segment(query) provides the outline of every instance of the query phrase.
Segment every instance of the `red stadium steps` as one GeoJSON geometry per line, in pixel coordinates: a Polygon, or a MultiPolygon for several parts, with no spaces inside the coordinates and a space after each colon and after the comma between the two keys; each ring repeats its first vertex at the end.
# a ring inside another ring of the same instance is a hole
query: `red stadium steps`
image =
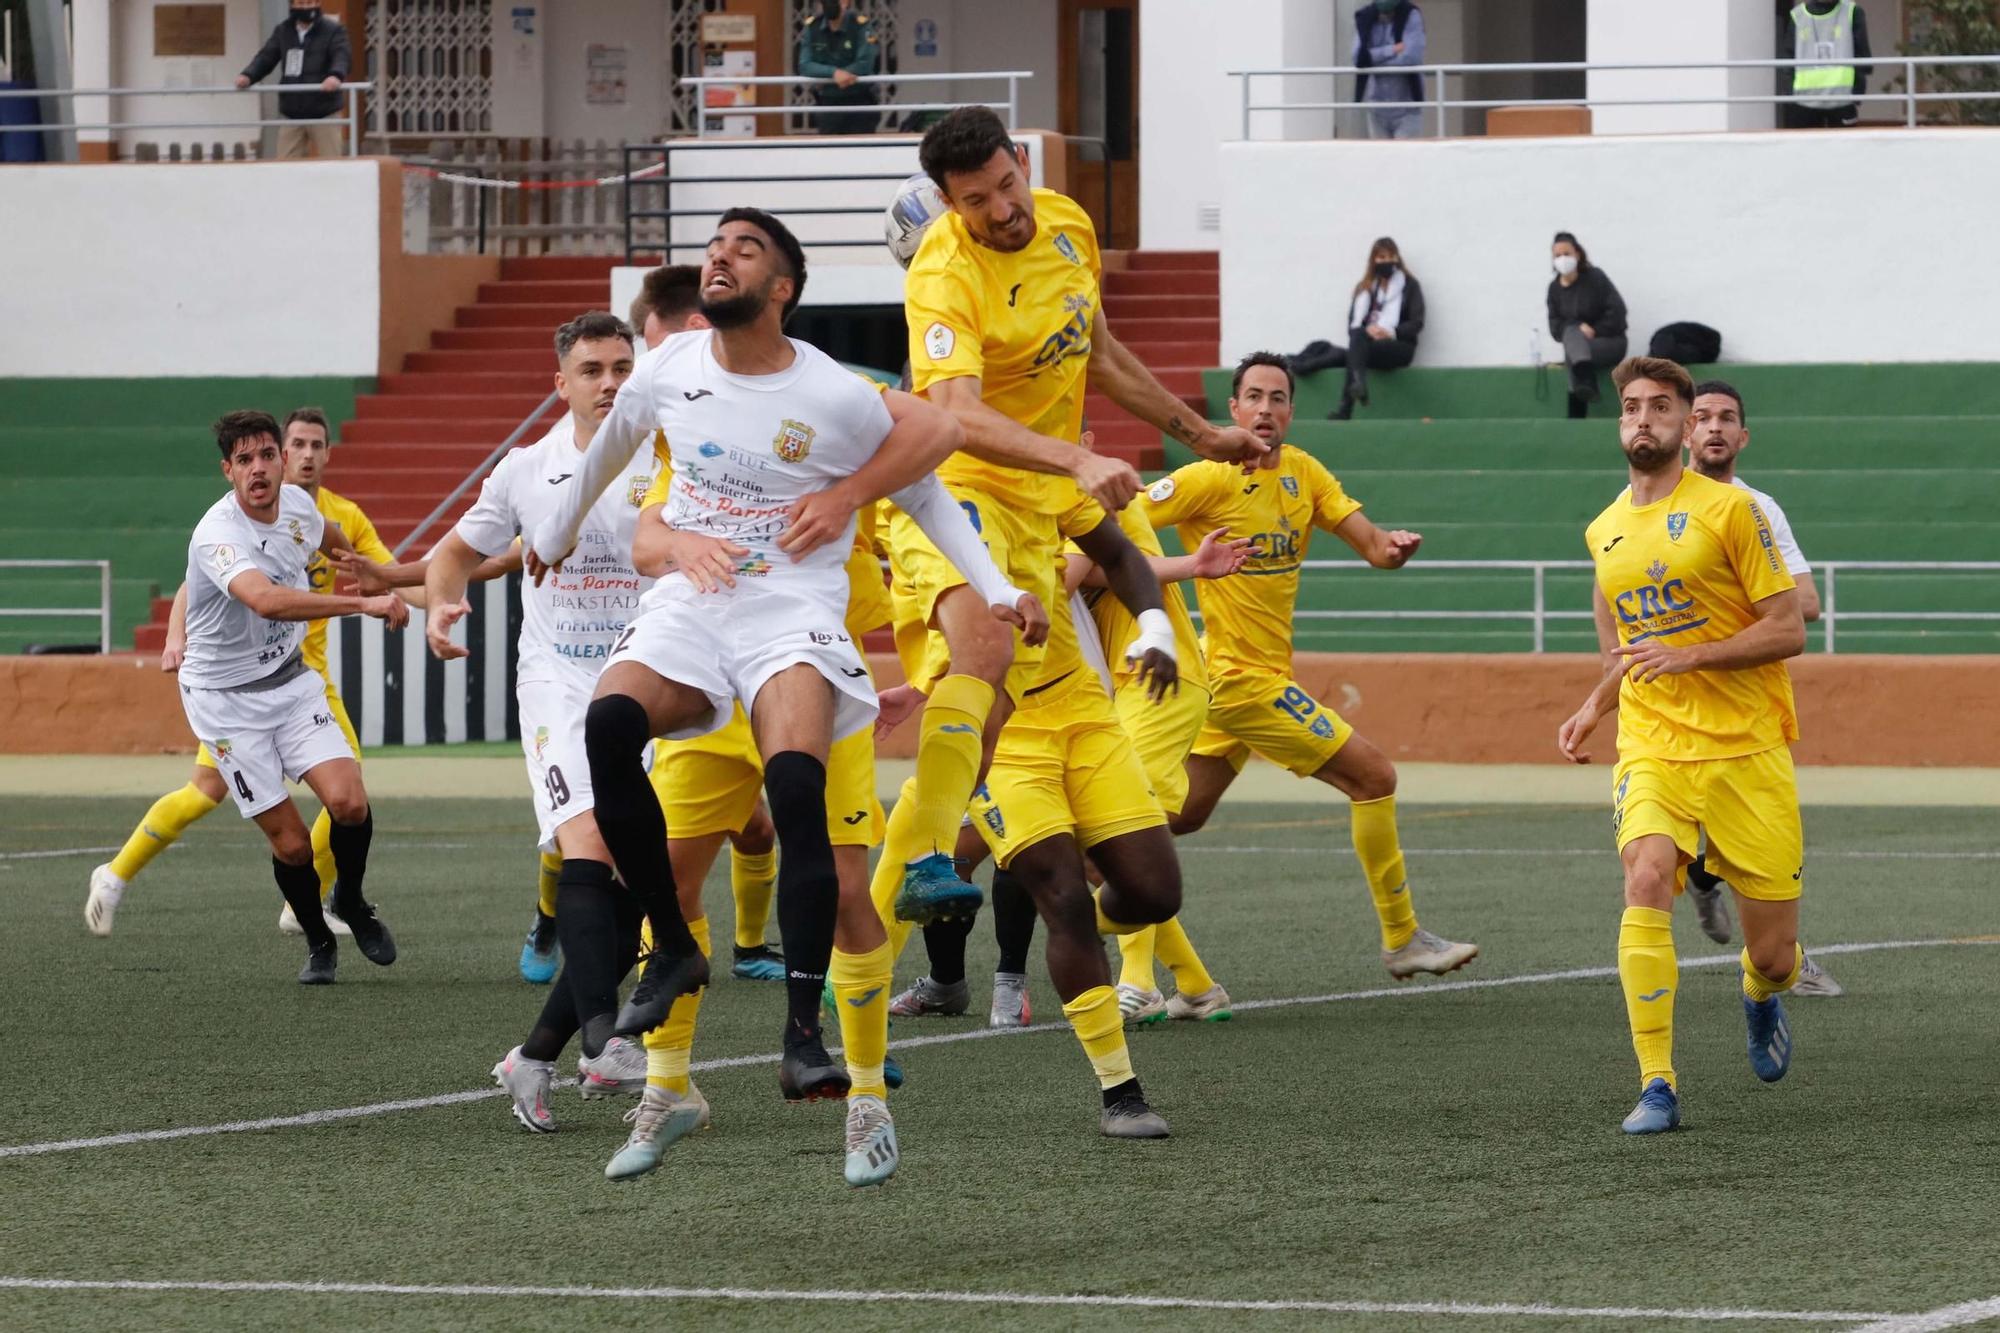
{"type": "MultiPolygon", "coordinates": [[[[1216,363],[1220,355],[1219,258],[1217,252],[1139,251],[1125,255],[1125,268],[1106,272],[1103,285],[1104,313],[1113,332],[1166,387],[1183,399],[1198,418],[1206,412],[1200,372],[1216,363]]],[[[1125,458],[1146,471],[1166,466],[1159,430],[1121,410],[1100,394],[1086,399],[1086,416],[1099,450],[1125,458]]]]}

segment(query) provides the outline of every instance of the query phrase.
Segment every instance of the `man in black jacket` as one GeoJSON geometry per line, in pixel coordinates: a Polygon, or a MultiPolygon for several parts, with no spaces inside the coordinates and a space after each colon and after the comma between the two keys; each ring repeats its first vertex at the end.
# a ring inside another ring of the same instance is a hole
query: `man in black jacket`
{"type": "Polygon", "coordinates": [[[287,19],[275,28],[266,43],[236,80],[237,88],[245,88],[281,68],[281,85],[317,85],[317,91],[282,94],[279,99],[280,114],[295,123],[281,127],[277,139],[278,158],[335,157],[341,154],[340,128],[325,119],[341,110],[340,84],[348,79],[351,66],[351,48],[348,34],[338,19],[322,16],[320,4],[293,5],[287,19]]]}

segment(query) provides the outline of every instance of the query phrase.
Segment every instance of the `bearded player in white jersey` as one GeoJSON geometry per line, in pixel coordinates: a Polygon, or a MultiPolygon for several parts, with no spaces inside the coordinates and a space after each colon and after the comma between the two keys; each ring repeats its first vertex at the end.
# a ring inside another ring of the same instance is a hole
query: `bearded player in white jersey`
{"type": "Polygon", "coordinates": [[[702,266],[702,312],[713,328],[674,336],[644,358],[578,466],[561,510],[536,527],[526,561],[536,576],[572,559],[583,514],[661,431],[672,444],[672,487],[661,517],[682,536],[674,570],[658,581],[613,649],[587,713],[585,736],[598,827],[627,887],[648,916],[653,940],[639,984],[617,1017],[620,1034],[644,1033],[665,1019],[675,998],[705,986],[709,967],[680,908],[666,846],[667,828],[643,767],[649,739],[696,737],[723,725],[738,701],[746,706],[764,763],[766,792],[782,851],[777,901],[789,992],[779,1086],[789,1101],[849,1092],[845,1173],[850,1185],[880,1184],[896,1169],[897,1147],[881,1084],[887,1041],[887,975],[871,986],[836,978],[848,1071],[835,1069],[820,1034],[820,997],[833,949],[886,958],[886,933],[864,890],[842,897],[827,827],[826,764],[832,742],[872,724],[877,702],[867,669],[843,624],[850,589],[845,570],[857,508],[887,495],[917,522],[984,595],[995,615],[1025,629],[1035,602],[1000,576],[963,513],[930,474],[963,437],[944,412],[906,399],[894,417],[882,394],[809,345],[786,338],[782,328],[805,288],[805,254],[785,225],[763,211],[738,207],[723,214],[702,266]]]}

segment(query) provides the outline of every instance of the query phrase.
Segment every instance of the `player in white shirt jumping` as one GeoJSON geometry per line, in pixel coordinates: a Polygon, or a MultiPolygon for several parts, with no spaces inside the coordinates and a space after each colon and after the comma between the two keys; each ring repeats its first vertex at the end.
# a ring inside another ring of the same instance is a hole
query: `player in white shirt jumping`
{"type": "MultiPolygon", "coordinates": [[[[886,933],[864,890],[842,897],[827,827],[825,766],[832,741],[871,725],[878,706],[869,673],[843,624],[850,589],[845,570],[858,506],[889,495],[982,592],[996,616],[1025,629],[1040,607],[1001,578],[962,511],[930,474],[963,438],[952,418],[924,403],[900,397],[894,415],[883,394],[812,347],[783,335],[807,276],[803,250],[778,218],[739,207],[724,213],[703,264],[702,311],[713,329],[679,334],[643,358],[579,465],[562,509],[536,527],[526,558],[531,575],[571,562],[583,514],[661,431],[671,443],[673,486],[661,518],[679,534],[674,568],[646,594],[640,613],[615,645],[587,713],[585,739],[599,831],[653,930],[644,975],[618,1016],[619,1033],[642,1033],[665,1020],[674,998],[705,986],[709,968],[678,903],[661,810],[647,782],[641,755],[652,737],[697,737],[725,724],[738,700],[747,707],[765,769],[765,787],[781,850],[778,905],[788,996],[780,1088],[791,1101],[845,1091],[851,1079],[831,1064],[820,1031],[820,997],[838,932],[843,952],[885,954],[886,933]]],[[[857,1092],[849,1098],[846,1174],[852,1184],[879,1184],[896,1166],[895,1138],[883,1098],[857,1092]]],[[[848,1026],[848,1005],[841,1006],[849,1065],[878,1069],[886,1049],[886,977],[865,1002],[869,1031],[848,1026]]]]}
{"type": "MultiPolygon", "coordinates": [[[[1706,477],[1744,489],[1756,499],[1768,521],[1774,543],[1788,573],[1795,579],[1805,622],[1820,618],[1821,603],[1809,564],[1793,534],[1787,517],[1776,500],[1736,476],[1735,461],[1751,439],[1741,393],[1726,381],[1712,380],[1696,385],[1689,441],[1689,466],[1706,477]]],[[[1724,880],[1708,871],[1703,853],[1687,869],[1687,885],[1702,931],[1718,943],[1729,943],[1733,933],[1724,880]]],[[[1843,988],[1808,955],[1791,994],[1833,997],[1843,994],[1843,988]]]]}
{"type": "Polygon", "coordinates": [[[307,491],[285,483],[280,427],[267,412],[244,410],[227,413],[214,425],[224,474],[232,490],[213,505],[194,530],[188,553],[186,643],[178,680],[189,727],[212,755],[242,815],[256,822],[269,841],[278,888],[300,923],[309,950],[301,984],[333,983],[338,947],[322,910],[309,833],[285,787],[287,777],[308,784],[332,816],[331,845],[337,875],[331,907],[350,927],[357,945],[371,962],[387,966],[398,956],[393,937],[362,894],[373,819],[358,763],[327,702],[324,680],[301,656],[307,621],[357,613],[382,619],[392,630],[407,624],[408,608],[397,596],[336,596],[311,592],[306,567],[317,552],[332,558],[353,550],[338,526],[325,521],[307,491]]]}

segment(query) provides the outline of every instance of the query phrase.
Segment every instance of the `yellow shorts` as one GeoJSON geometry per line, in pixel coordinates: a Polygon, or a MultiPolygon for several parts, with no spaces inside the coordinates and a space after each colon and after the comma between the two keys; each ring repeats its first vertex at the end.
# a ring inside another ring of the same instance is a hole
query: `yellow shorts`
{"type": "Polygon", "coordinates": [[[1134,744],[1158,800],[1166,814],[1179,814],[1189,792],[1185,762],[1197,737],[1202,731],[1212,703],[1208,690],[1183,682],[1177,692],[1156,703],[1148,696],[1145,682],[1136,678],[1119,688],[1113,700],[1116,712],[1134,744]]]}
{"type": "MultiPolygon", "coordinates": [[[[949,655],[942,635],[932,625],[937,601],[947,591],[968,582],[905,513],[893,509],[888,530],[898,651],[910,682],[927,694],[948,667],[949,655]],[[920,658],[914,637],[920,627],[928,632],[920,658]]],[[[973,489],[954,487],[953,493],[980,535],[994,563],[1015,587],[1038,596],[1053,615],[1062,600],[1060,555],[1063,544],[1056,515],[1016,511],[999,499],[973,489]]],[[[1018,700],[1040,677],[1046,646],[1030,647],[1017,638],[1005,688],[1018,700]]]]}
{"type": "MultiPolygon", "coordinates": [[[[738,704],[732,719],[715,732],[686,741],[657,741],[649,777],[672,838],[690,838],[741,831],[749,823],[763,790],[763,765],[746,715],[738,704]]],[[[835,845],[873,846],[880,842],[886,819],[876,791],[873,728],[865,728],[833,744],[829,756],[826,794],[830,840],[835,845]]]]}
{"type": "Polygon", "coordinates": [[[1210,683],[1214,696],[1206,722],[1192,748],[1195,755],[1225,759],[1239,772],[1252,751],[1302,777],[1314,776],[1352,737],[1354,728],[1292,680],[1283,676],[1234,675],[1212,677],[1210,683]]]}
{"type": "MultiPolygon", "coordinates": [[[[323,675],[330,712],[346,740],[357,762],[361,759],[361,747],[341,696],[331,680],[323,675]]],[[[218,767],[205,744],[199,744],[196,762],[197,766],[213,769],[218,767]]]]}
{"type": "Polygon", "coordinates": [[[971,805],[972,821],[993,851],[997,866],[1006,867],[1018,851],[1060,834],[1072,834],[1082,851],[1123,834],[1165,825],[1166,817],[1152,791],[1137,750],[1095,673],[1085,666],[1046,690],[1026,697],[1002,729],[987,781],[971,805]]]}
{"type": "Polygon", "coordinates": [[[1671,837],[1684,863],[1692,860],[1700,849],[1699,834],[1704,827],[1709,837],[1708,868],[1747,898],[1781,902],[1798,898],[1802,889],[1803,839],[1793,760],[1788,746],[1781,745],[1756,754],[1717,760],[1677,761],[1641,756],[1619,761],[1613,772],[1614,826],[1618,849],[1638,838],[1656,834],[1671,837]]]}

